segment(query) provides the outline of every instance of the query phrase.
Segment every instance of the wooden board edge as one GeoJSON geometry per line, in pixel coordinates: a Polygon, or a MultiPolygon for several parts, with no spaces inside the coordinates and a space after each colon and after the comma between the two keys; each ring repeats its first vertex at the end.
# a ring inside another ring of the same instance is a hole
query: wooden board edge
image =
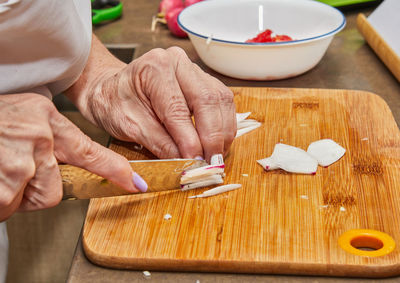
{"type": "Polygon", "coordinates": [[[129,258],[115,257],[102,254],[91,249],[83,239],[83,250],[88,260],[94,264],[104,267],[122,270],[135,270],[139,271],[143,270],[171,272],[206,272],[221,273],[244,274],[284,275],[322,276],[326,276],[338,278],[342,277],[361,278],[388,278],[400,275],[400,263],[382,266],[371,266],[365,265],[361,270],[359,265],[351,265],[341,264],[332,265],[305,263],[268,262],[228,261],[215,261],[214,267],[209,267],[209,260],[191,260],[165,259],[152,259],[148,261],[144,258],[129,258]]]}

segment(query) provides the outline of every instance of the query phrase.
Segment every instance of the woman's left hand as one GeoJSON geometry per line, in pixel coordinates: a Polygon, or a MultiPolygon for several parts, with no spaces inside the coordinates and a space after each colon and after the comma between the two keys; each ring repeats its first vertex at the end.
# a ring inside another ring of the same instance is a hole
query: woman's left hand
{"type": "Polygon", "coordinates": [[[234,139],[236,132],[236,111],[231,90],[218,80],[204,72],[195,64],[191,62],[183,50],[177,47],[166,49],[154,49],[124,67],[117,69],[111,68],[91,82],[91,86],[84,96],[80,98],[80,109],[87,118],[120,140],[136,142],[142,145],[160,158],[189,158],[202,157],[209,161],[212,155],[226,153],[234,139]]]}

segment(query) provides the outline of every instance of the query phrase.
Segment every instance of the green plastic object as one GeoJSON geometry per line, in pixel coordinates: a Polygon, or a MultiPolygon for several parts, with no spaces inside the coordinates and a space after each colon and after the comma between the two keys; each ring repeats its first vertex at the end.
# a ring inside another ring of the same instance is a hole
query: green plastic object
{"type": "Polygon", "coordinates": [[[372,2],[376,2],[376,0],[318,0],[316,1],[322,2],[331,6],[336,7],[342,7],[351,5],[355,5],[367,3],[372,2]]]}
{"type": "Polygon", "coordinates": [[[119,18],[122,14],[123,5],[119,1],[113,0],[93,0],[91,1],[92,5],[92,24],[97,25],[95,24],[99,24],[103,22],[111,21],[119,18]]]}

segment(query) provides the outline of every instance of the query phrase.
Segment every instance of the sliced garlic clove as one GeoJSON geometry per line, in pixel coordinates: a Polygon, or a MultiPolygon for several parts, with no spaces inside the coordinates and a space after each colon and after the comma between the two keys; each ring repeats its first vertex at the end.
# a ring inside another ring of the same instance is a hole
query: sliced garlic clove
{"type": "Polygon", "coordinates": [[[222,154],[215,154],[211,157],[210,164],[213,165],[224,165],[224,161],[223,156],[222,154]]]}
{"type": "Polygon", "coordinates": [[[346,150],[334,141],[330,139],[321,139],[310,144],[307,150],[307,153],[317,160],[320,166],[326,167],[332,164],[341,158],[345,154],[346,150]]]}
{"type": "Polygon", "coordinates": [[[278,169],[279,167],[274,161],[271,157],[268,157],[263,159],[257,160],[257,164],[258,162],[266,171],[278,169]]]}
{"type": "Polygon", "coordinates": [[[256,122],[258,123],[251,126],[237,130],[237,132],[235,138],[240,137],[240,136],[245,134],[261,126],[261,123],[260,122],[256,122]]]}
{"type": "Polygon", "coordinates": [[[223,179],[221,175],[217,174],[218,175],[213,175],[200,180],[196,182],[187,184],[181,185],[181,190],[184,191],[193,189],[198,188],[209,186],[217,184],[221,184],[223,183],[223,179]]]}
{"type": "Polygon", "coordinates": [[[224,166],[223,164],[221,165],[210,165],[197,168],[183,172],[181,178],[180,183],[183,184],[193,183],[197,181],[200,181],[206,177],[209,176],[217,174],[223,174],[224,172],[224,166]]]}
{"type": "Polygon", "coordinates": [[[288,172],[306,174],[315,174],[318,166],[318,162],[306,152],[302,149],[292,146],[280,143],[276,144],[273,152],[271,156],[272,159],[278,167],[288,172]]]}
{"type": "Polygon", "coordinates": [[[236,113],[236,119],[237,123],[239,123],[244,120],[248,117],[250,116],[251,112],[246,112],[244,113],[236,113]]]}
{"type": "Polygon", "coordinates": [[[198,198],[207,197],[223,193],[229,191],[237,189],[241,187],[243,185],[239,184],[229,184],[227,185],[223,185],[203,192],[202,194],[188,197],[189,198],[198,198]]]}
{"type": "Polygon", "coordinates": [[[244,128],[259,124],[259,122],[253,119],[247,119],[242,121],[238,123],[237,124],[237,128],[238,130],[244,128]]]}

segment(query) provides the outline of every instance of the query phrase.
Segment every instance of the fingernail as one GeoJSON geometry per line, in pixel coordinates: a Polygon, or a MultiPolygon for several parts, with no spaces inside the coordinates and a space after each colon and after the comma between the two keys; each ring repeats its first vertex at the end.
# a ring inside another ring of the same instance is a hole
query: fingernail
{"type": "Polygon", "coordinates": [[[221,154],[216,154],[212,156],[210,162],[211,165],[220,165],[224,164],[223,155],[221,154]]]}
{"type": "Polygon", "coordinates": [[[202,161],[205,159],[201,156],[197,156],[193,158],[196,160],[200,160],[202,161]]]}
{"type": "Polygon", "coordinates": [[[148,188],[148,186],[144,179],[141,176],[134,172],[133,175],[133,183],[135,184],[136,188],[140,190],[142,192],[146,192],[148,188]]]}

